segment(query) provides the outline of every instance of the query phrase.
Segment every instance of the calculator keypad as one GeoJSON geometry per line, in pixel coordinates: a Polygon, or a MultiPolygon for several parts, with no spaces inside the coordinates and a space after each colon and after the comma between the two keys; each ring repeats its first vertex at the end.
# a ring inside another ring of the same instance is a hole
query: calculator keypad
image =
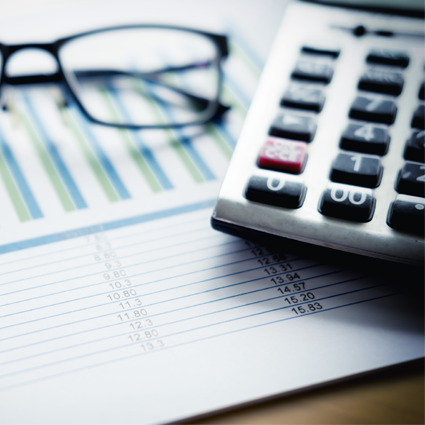
{"type": "MultiPolygon", "coordinates": [[[[333,182],[323,191],[318,208],[323,215],[361,222],[366,222],[372,219],[376,201],[371,190],[379,186],[382,178],[383,168],[379,157],[387,154],[390,142],[388,127],[372,123],[392,125],[395,121],[397,110],[395,100],[378,97],[368,97],[359,95],[354,100],[348,114],[351,119],[365,121],[370,123],[349,123],[340,138],[340,147],[344,152],[339,153],[332,163],[329,178],[333,182]]],[[[269,130],[269,134],[277,137],[269,137],[263,146],[258,157],[258,164],[260,168],[295,174],[303,173],[307,157],[307,144],[299,141],[312,142],[316,131],[316,125],[313,117],[292,114],[285,112],[278,113],[269,130]]],[[[366,62],[382,66],[368,68],[360,78],[358,85],[359,90],[394,96],[399,96],[402,92],[404,84],[403,74],[393,67],[406,68],[410,60],[405,52],[382,49],[372,49],[367,56],[366,62]],[[387,64],[393,68],[387,69],[387,64]]],[[[301,204],[300,200],[305,192],[303,183],[284,185],[282,180],[272,180],[254,175],[247,186],[246,197],[251,200],[289,208],[299,208],[301,204]],[[297,187],[295,199],[287,194],[293,191],[297,187]]],[[[326,100],[323,88],[311,84],[291,84],[282,96],[280,104],[284,107],[320,113],[326,100]]],[[[394,188],[403,196],[410,195],[424,197],[424,165],[407,162],[399,172],[394,188]]],[[[328,84],[333,77],[333,67],[325,63],[299,60],[290,76],[294,80],[306,80],[328,84]]],[[[414,131],[405,144],[404,159],[424,163],[425,131],[414,131]]],[[[418,208],[412,209],[405,199],[397,197],[388,213],[387,224],[395,228],[405,228],[400,223],[400,216],[408,216],[413,212],[417,215],[418,208]]],[[[337,58],[341,52],[304,46],[300,52],[312,55],[337,58]]],[[[414,113],[411,124],[415,128],[424,128],[424,105],[419,105],[414,113]]],[[[419,92],[419,98],[423,99],[423,82],[419,92]]]]}
{"type": "MultiPolygon", "coordinates": [[[[388,128],[374,123],[390,125],[394,123],[397,111],[395,100],[379,97],[368,97],[359,95],[354,100],[348,114],[349,118],[372,123],[349,123],[340,138],[340,148],[345,151],[338,154],[331,167],[329,178],[332,182],[324,191],[319,202],[318,210],[323,215],[361,222],[366,222],[372,219],[376,202],[371,189],[380,186],[383,170],[380,158],[372,155],[385,156],[388,151],[390,140],[388,128]]],[[[295,174],[303,173],[307,157],[307,144],[299,141],[309,142],[313,140],[316,130],[315,119],[310,116],[292,114],[285,111],[278,113],[269,130],[269,134],[277,137],[269,137],[263,146],[258,157],[258,164],[260,168],[295,174]]],[[[381,68],[372,67],[366,70],[360,78],[358,85],[360,90],[397,96],[402,93],[404,82],[403,73],[381,66],[407,67],[410,59],[405,52],[382,49],[372,49],[366,59],[366,63],[379,64],[381,68]]],[[[300,208],[305,190],[303,183],[284,183],[284,178],[253,176],[248,185],[246,197],[251,200],[288,208],[300,208]],[[297,194],[292,199],[288,193],[297,194]]],[[[320,112],[324,106],[325,97],[323,89],[313,85],[301,85],[291,84],[284,93],[280,104],[284,107],[309,111],[320,112]]],[[[406,163],[399,172],[395,185],[396,190],[404,196],[409,195],[424,197],[424,166],[416,163],[406,163]]],[[[294,80],[306,80],[328,84],[333,76],[333,67],[325,63],[299,60],[290,76],[294,80]]],[[[424,140],[425,132],[415,131],[405,144],[404,159],[424,162],[424,140]]],[[[399,217],[408,215],[420,208],[412,209],[410,203],[406,209],[406,198],[398,198],[393,203],[388,214],[387,224],[395,228],[402,228],[399,217]]],[[[424,106],[419,104],[412,119],[412,127],[424,128],[424,106]]],[[[339,53],[303,46],[301,51],[310,55],[338,57],[339,53]]],[[[418,94],[420,99],[423,91],[422,85],[418,94]]]]}

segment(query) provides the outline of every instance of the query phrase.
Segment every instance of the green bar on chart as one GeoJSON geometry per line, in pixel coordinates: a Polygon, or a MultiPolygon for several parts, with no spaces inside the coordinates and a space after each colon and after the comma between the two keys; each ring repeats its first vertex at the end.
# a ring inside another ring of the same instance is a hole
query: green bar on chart
{"type": "Polygon", "coordinates": [[[209,123],[205,125],[207,132],[213,139],[216,143],[226,158],[230,160],[230,159],[232,155],[233,151],[230,147],[225,141],[216,129],[215,129],[213,124],[209,123]]]}
{"type": "MultiPolygon", "coordinates": [[[[186,168],[189,173],[197,184],[205,181],[201,173],[185,150],[181,143],[176,139],[170,129],[166,129],[164,132],[170,145],[175,151],[186,168]]],[[[149,103],[152,111],[158,119],[159,122],[165,122],[164,118],[158,106],[155,102],[151,101],[149,97],[144,93],[142,88],[136,87],[137,90],[142,92],[142,95],[146,95],[146,99],[149,103]]]]}
{"type": "Polygon", "coordinates": [[[19,112],[19,117],[25,128],[34,146],[42,164],[54,188],[63,207],[66,212],[74,211],[76,209],[53,163],[40,140],[36,132],[32,126],[28,118],[23,113],[19,112]]]}
{"type": "Polygon", "coordinates": [[[13,205],[16,212],[20,221],[23,222],[31,220],[31,217],[27,208],[20,193],[11,173],[7,166],[6,162],[1,153],[0,154],[0,174],[13,205]]]}
{"type": "Polygon", "coordinates": [[[116,202],[120,200],[120,199],[113,187],[106,174],[99,162],[88,145],[81,131],[76,123],[72,117],[69,111],[64,108],[60,108],[61,115],[64,121],[71,130],[75,138],[79,144],[87,161],[109,201],[112,202],[116,202]]]}
{"type": "Polygon", "coordinates": [[[257,65],[241,47],[237,44],[231,41],[230,42],[229,46],[230,54],[238,57],[245,65],[258,81],[259,79],[262,71],[257,65]]]}
{"type": "MultiPolygon", "coordinates": [[[[151,188],[152,192],[157,192],[162,191],[162,188],[149,166],[143,157],[134,145],[129,135],[128,130],[122,129],[118,129],[119,134],[125,145],[131,157],[132,157],[142,174],[145,178],[151,188]]],[[[99,92],[103,98],[112,117],[118,122],[120,121],[118,114],[115,108],[111,99],[106,90],[100,88],[99,92]]]]}

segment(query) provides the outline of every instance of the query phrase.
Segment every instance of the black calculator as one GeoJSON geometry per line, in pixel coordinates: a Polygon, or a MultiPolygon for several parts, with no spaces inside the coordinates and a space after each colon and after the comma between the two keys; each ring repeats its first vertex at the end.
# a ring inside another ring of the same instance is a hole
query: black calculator
{"type": "Polygon", "coordinates": [[[289,4],[240,136],[213,213],[212,224],[215,229],[243,236],[264,235],[421,267],[424,263],[425,184],[424,26],[422,1],[388,2],[385,9],[379,8],[384,3],[362,2],[370,9],[355,6],[356,2],[338,2],[332,5],[315,2],[294,1],[289,4]]]}

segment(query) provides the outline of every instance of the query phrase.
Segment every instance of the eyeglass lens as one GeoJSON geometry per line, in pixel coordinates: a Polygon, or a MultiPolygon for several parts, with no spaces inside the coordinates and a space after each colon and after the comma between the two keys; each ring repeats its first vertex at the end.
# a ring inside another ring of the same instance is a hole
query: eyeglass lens
{"type": "Polygon", "coordinates": [[[59,55],[67,80],[83,108],[95,119],[106,123],[145,126],[155,126],[168,124],[181,125],[209,119],[215,110],[219,87],[219,69],[217,48],[211,40],[202,34],[176,29],[150,28],[128,28],[126,29],[110,30],[76,38],[68,42],[61,48],[59,55]]]}

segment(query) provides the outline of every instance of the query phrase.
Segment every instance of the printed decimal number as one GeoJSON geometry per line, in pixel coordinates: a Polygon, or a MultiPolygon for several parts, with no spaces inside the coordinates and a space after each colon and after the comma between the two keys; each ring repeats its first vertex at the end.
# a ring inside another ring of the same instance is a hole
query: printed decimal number
{"type": "Polygon", "coordinates": [[[140,346],[143,350],[144,351],[150,351],[152,350],[161,348],[165,346],[164,342],[161,340],[155,340],[157,341],[145,343],[140,345],[140,346]]]}
{"type": "MultiPolygon", "coordinates": [[[[305,289],[305,282],[300,282],[290,285],[286,285],[283,287],[278,288],[278,291],[282,293],[283,294],[285,294],[293,292],[297,292],[305,289]]],[[[276,285],[285,283],[285,278],[284,280],[281,276],[277,276],[273,278],[270,281],[276,285]]]]}
{"type": "Polygon", "coordinates": [[[314,312],[318,310],[324,309],[323,308],[323,307],[320,303],[316,302],[312,303],[305,305],[298,306],[291,309],[295,314],[302,314],[314,312]]]}
{"type": "Polygon", "coordinates": [[[141,309],[135,310],[131,312],[117,315],[117,317],[120,321],[124,321],[136,319],[149,315],[145,308],[144,310],[143,308],[141,309]]]}
{"type": "Polygon", "coordinates": [[[160,334],[159,333],[156,329],[151,329],[153,330],[148,330],[144,332],[140,333],[136,333],[128,336],[131,342],[135,342],[139,341],[156,337],[160,334]]]}
{"type": "Polygon", "coordinates": [[[134,289],[129,289],[119,292],[117,292],[110,294],[107,295],[107,298],[112,301],[130,297],[135,296],[137,295],[137,291],[134,289]]]}
{"type": "Polygon", "coordinates": [[[315,299],[315,295],[311,292],[305,292],[307,293],[302,293],[297,296],[292,296],[284,298],[284,302],[285,301],[289,304],[295,304],[315,299]]]}

